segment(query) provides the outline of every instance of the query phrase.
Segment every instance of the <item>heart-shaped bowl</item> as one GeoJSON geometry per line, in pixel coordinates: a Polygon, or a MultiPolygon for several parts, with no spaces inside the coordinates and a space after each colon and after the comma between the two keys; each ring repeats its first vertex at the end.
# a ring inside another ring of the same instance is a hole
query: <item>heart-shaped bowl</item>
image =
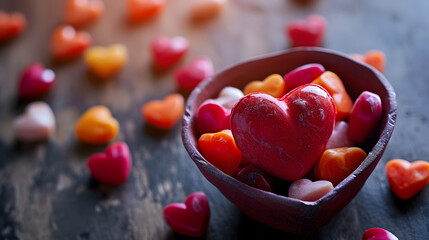
{"type": "Polygon", "coordinates": [[[299,235],[307,235],[321,226],[334,216],[352,200],[362,187],[378,163],[386,147],[394,129],[397,113],[396,96],[392,87],[384,75],[368,65],[352,59],[346,55],[329,49],[307,47],[305,48],[294,48],[278,53],[263,56],[228,67],[207,79],[195,88],[188,99],[183,123],[182,134],[184,145],[190,156],[201,172],[211,183],[217,187],[224,196],[240,208],[245,214],[254,219],[272,227],[299,235]],[[368,154],[366,158],[355,171],[346,178],[325,196],[314,202],[303,201],[278,194],[264,191],[250,186],[222,172],[204,158],[198,149],[198,132],[196,126],[196,115],[199,107],[204,100],[216,97],[223,87],[232,86],[241,89],[250,81],[264,78],[271,74],[276,73],[283,75],[298,67],[310,63],[320,63],[328,70],[333,71],[341,78],[350,96],[355,99],[365,90],[378,94],[382,101],[382,115],[380,123],[374,138],[368,141],[361,146],[368,154]]]}

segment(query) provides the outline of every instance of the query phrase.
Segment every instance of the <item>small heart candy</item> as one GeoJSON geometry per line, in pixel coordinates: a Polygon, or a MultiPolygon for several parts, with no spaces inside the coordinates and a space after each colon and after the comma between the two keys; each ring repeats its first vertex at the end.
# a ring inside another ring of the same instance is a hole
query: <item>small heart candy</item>
{"type": "Polygon", "coordinates": [[[195,192],[187,197],[184,203],[176,203],[170,204],[164,208],[163,213],[165,219],[167,223],[172,229],[174,231],[180,234],[191,237],[200,237],[204,235],[207,229],[209,223],[210,215],[210,208],[208,199],[206,195],[202,192],[195,192]]]}
{"type": "Polygon", "coordinates": [[[335,107],[332,99],[328,92],[318,85],[309,84],[296,88],[281,98],[277,99],[262,93],[249,94],[241,99],[232,110],[230,123],[232,132],[235,140],[244,157],[256,166],[276,177],[288,181],[294,181],[303,177],[311,168],[325,149],[327,142],[333,131],[335,119],[335,107]]]}
{"type": "Polygon", "coordinates": [[[252,93],[258,92],[265,93],[272,96],[276,98],[282,97],[284,95],[285,91],[285,82],[282,77],[278,74],[272,74],[266,78],[262,81],[255,81],[248,83],[245,87],[243,91],[245,95],[252,93]]]}
{"type": "Polygon", "coordinates": [[[387,176],[389,184],[393,192],[400,198],[405,200],[409,199],[415,195],[419,192],[428,184],[429,180],[429,162],[423,161],[416,161],[411,163],[405,160],[399,159],[394,159],[389,161],[386,165],[385,169],[387,176]]]}
{"type": "Polygon", "coordinates": [[[210,59],[205,57],[201,57],[194,60],[189,66],[181,68],[175,71],[174,76],[177,84],[180,89],[187,90],[192,90],[202,81],[213,74],[213,65],[210,59]]]}
{"type": "Polygon", "coordinates": [[[9,13],[9,14],[5,12],[0,10],[0,42],[8,39],[12,38],[20,33],[25,29],[26,25],[26,20],[23,14],[19,13],[9,13]]]}
{"type": "Polygon", "coordinates": [[[24,99],[25,98],[32,98],[44,94],[50,90],[54,85],[56,80],[55,73],[50,69],[45,69],[41,63],[32,63],[24,70],[20,79],[18,90],[18,94],[20,98],[24,99]]]}
{"type": "Polygon", "coordinates": [[[224,87],[219,94],[218,98],[214,99],[213,100],[220,105],[227,109],[232,109],[232,108],[244,95],[242,91],[240,89],[227,86],[229,87],[224,87]]]}
{"type": "Polygon", "coordinates": [[[128,60],[128,56],[127,49],[124,45],[120,44],[116,44],[106,47],[92,47],[86,50],[84,58],[85,58],[85,61],[91,72],[101,78],[108,78],[112,76],[122,69],[128,60]]]}
{"type": "Polygon", "coordinates": [[[366,55],[356,54],[350,54],[350,58],[351,57],[359,61],[364,62],[370,65],[382,73],[384,72],[385,65],[386,63],[386,59],[385,55],[382,51],[378,50],[371,50],[364,54],[366,55]]]}
{"type": "Polygon", "coordinates": [[[301,46],[321,46],[323,39],[325,31],[326,25],[326,20],[323,16],[319,15],[311,15],[304,20],[295,20],[289,23],[286,28],[286,33],[290,40],[292,45],[296,47],[301,46]]]}
{"type": "Polygon", "coordinates": [[[242,182],[246,183],[248,185],[265,191],[272,192],[271,182],[273,181],[272,177],[253,165],[254,164],[247,164],[244,168],[239,171],[236,177],[236,178],[242,182]]]}
{"type": "Polygon", "coordinates": [[[52,35],[51,40],[51,47],[52,53],[54,58],[58,60],[63,60],[72,58],[77,56],[84,52],[84,50],[90,46],[92,41],[90,36],[87,32],[83,31],[76,31],[72,26],[66,25],[65,26],[61,26],[56,29],[52,35]]]}
{"type": "Polygon", "coordinates": [[[372,228],[365,231],[362,237],[362,240],[399,240],[397,237],[390,232],[384,229],[378,228],[372,228]]]}
{"type": "Polygon", "coordinates": [[[191,6],[191,18],[195,21],[203,21],[214,17],[220,14],[226,3],[226,0],[196,0],[198,1],[193,1],[193,3],[191,6]]]}
{"type": "Polygon", "coordinates": [[[344,121],[338,121],[340,122],[336,122],[333,132],[326,146],[326,149],[340,148],[343,147],[352,147],[354,146],[354,142],[349,139],[348,134],[348,123],[344,121]]]}
{"type": "Polygon", "coordinates": [[[182,37],[175,37],[171,38],[163,37],[157,37],[152,41],[151,45],[151,49],[154,61],[155,67],[161,70],[165,70],[171,67],[181,60],[188,50],[189,48],[189,43],[186,38],[182,37]]]}
{"type": "Polygon", "coordinates": [[[34,102],[27,106],[25,113],[17,118],[14,122],[14,128],[17,138],[24,141],[36,141],[44,139],[52,135],[55,129],[55,117],[50,107],[46,103],[42,102],[34,102]]]}
{"type": "Polygon", "coordinates": [[[288,190],[288,195],[289,197],[299,199],[305,201],[316,201],[324,196],[333,189],[333,186],[331,182],[325,180],[321,180],[313,182],[311,180],[307,179],[303,178],[305,179],[300,179],[296,181],[291,184],[288,190]]]}
{"type": "Polygon", "coordinates": [[[118,185],[124,183],[127,179],[129,175],[132,163],[131,156],[128,146],[125,142],[117,142],[109,145],[104,153],[98,153],[93,155],[89,158],[87,162],[87,166],[93,178],[102,183],[112,185],[118,185]]]}
{"type": "Polygon", "coordinates": [[[310,64],[307,64],[299,67],[293,70],[284,76],[284,80],[286,89],[286,93],[294,89],[295,88],[305,84],[309,84],[310,83],[316,79],[324,72],[325,72],[325,68],[320,64],[314,63],[310,64]]]}
{"type": "Polygon", "coordinates": [[[183,115],[184,111],[184,99],[182,95],[178,94],[170,94],[161,101],[156,100],[146,103],[142,108],[142,112],[143,118],[145,118],[148,123],[159,128],[167,130],[171,128],[180,120],[183,115]]]}
{"type": "Polygon", "coordinates": [[[150,19],[154,17],[160,13],[164,8],[166,4],[166,0],[128,0],[128,18],[129,22],[134,23],[136,23],[150,19]]]}
{"type": "Polygon", "coordinates": [[[66,4],[65,15],[65,19],[66,23],[76,27],[81,27],[91,23],[98,19],[104,12],[104,3],[100,0],[68,0],[66,4]]]}
{"type": "Polygon", "coordinates": [[[212,133],[220,131],[226,129],[230,129],[230,117],[231,111],[225,108],[216,102],[210,99],[208,99],[201,104],[198,110],[197,114],[196,123],[198,130],[200,134],[207,133],[212,133]]]}

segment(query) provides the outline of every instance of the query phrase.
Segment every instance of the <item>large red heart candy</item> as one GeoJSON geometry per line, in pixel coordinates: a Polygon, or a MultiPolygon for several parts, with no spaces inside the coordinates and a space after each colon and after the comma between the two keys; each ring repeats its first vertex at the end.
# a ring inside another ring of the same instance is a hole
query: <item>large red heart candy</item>
{"type": "Polygon", "coordinates": [[[314,14],[316,15],[310,15],[307,19],[303,20],[296,20],[289,23],[286,28],[286,31],[293,46],[320,46],[322,43],[325,30],[326,26],[326,20],[323,16],[314,14]]]}
{"type": "Polygon", "coordinates": [[[102,183],[113,185],[117,185],[121,184],[126,181],[129,175],[131,168],[132,163],[129,149],[126,143],[122,142],[117,142],[112,144],[106,149],[105,153],[98,153],[91,156],[88,160],[87,165],[92,176],[98,181],[102,183]]]}
{"type": "Polygon", "coordinates": [[[209,221],[210,216],[210,212],[209,203],[207,196],[202,192],[195,192],[187,197],[186,201],[183,203],[174,203],[169,205],[164,208],[163,213],[166,221],[169,226],[176,232],[183,235],[191,237],[200,237],[204,235],[207,229],[209,221]]]}
{"type": "Polygon", "coordinates": [[[256,166],[278,178],[288,181],[294,181],[304,176],[311,168],[323,152],[334,128],[335,118],[335,108],[333,100],[327,91],[318,85],[312,84],[307,84],[293,90],[281,98],[277,99],[266,94],[258,93],[245,96],[232,109],[230,122],[232,133],[237,145],[242,152],[243,156],[256,166]]]}
{"type": "Polygon", "coordinates": [[[188,50],[189,48],[189,43],[186,38],[182,37],[166,38],[168,37],[157,37],[152,41],[151,45],[151,49],[155,65],[158,69],[163,70],[167,69],[171,67],[181,60],[188,50]]]}
{"type": "Polygon", "coordinates": [[[196,59],[188,66],[176,70],[174,74],[176,82],[179,88],[183,90],[192,90],[202,81],[213,74],[213,66],[212,62],[209,58],[201,57],[196,59]]]}
{"type": "Polygon", "coordinates": [[[43,64],[38,63],[31,64],[24,70],[19,83],[18,93],[20,98],[30,98],[38,96],[43,94],[49,91],[52,87],[56,81],[55,74],[51,69],[44,69],[43,64]]]}

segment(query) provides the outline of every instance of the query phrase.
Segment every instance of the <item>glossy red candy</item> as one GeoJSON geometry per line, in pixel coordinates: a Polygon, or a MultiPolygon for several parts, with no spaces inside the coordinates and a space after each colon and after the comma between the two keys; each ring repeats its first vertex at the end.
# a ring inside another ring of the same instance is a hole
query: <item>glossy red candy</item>
{"type": "Polygon", "coordinates": [[[33,63],[26,67],[26,68],[23,72],[19,83],[18,92],[19,98],[32,98],[44,94],[50,90],[54,85],[56,80],[55,73],[50,69],[45,69],[43,65],[39,63],[33,63]]]}
{"type": "Polygon", "coordinates": [[[248,163],[245,167],[238,172],[236,178],[242,182],[246,183],[248,185],[265,191],[272,192],[271,182],[273,181],[272,177],[253,165],[248,163]]]}
{"type": "Polygon", "coordinates": [[[398,240],[398,238],[390,232],[384,229],[380,228],[372,228],[365,231],[362,237],[362,240],[398,240]]]}
{"type": "Polygon", "coordinates": [[[175,37],[171,38],[165,37],[157,37],[152,41],[151,45],[151,49],[154,61],[155,67],[161,70],[167,69],[171,67],[181,60],[188,50],[189,48],[189,43],[186,38],[182,37],[175,37]]]}
{"type": "Polygon", "coordinates": [[[180,89],[187,90],[192,90],[202,81],[213,74],[213,66],[212,62],[209,58],[201,57],[194,60],[189,66],[181,68],[175,71],[174,76],[177,84],[180,89]]]}
{"type": "Polygon", "coordinates": [[[323,16],[314,14],[316,15],[310,15],[307,19],[303,20],[296,20],[289,23],[286,28],[286,32],[290,40],[292,45],[296,47],[301,46],[321,46],[323,39],[326,26],[326,20],[323,16]]]}
{"type": "Polygon", "coordinates": [[[233,108],[231,114],[231,129],[237,145],[242,152],[243,156],[256,166],[276,177],[288,181],[294,181],[304,176],[311,168],[325,149],[327,142],[333,131],[335,120],[335,108],[333,100],[327,91],[318,85],[306,84],[293,90],[281,98],[277,99],[265,94],[258,93],[245,96],[233,108]]]}
{"type": "Polygon", "coordinates": [[[320,64],[314,63],[310,63],[312,64],[307,64],[299,67],[286,74],[284,77],[286,92],[286,93],[301,85],[308,84],[319,77],[325,70],[325,68],[320,64]]]}
{"type": "Polygon", "coordinates": [[[214,133],[220,131],[224,129],[230,129],[230,123],[229,121],[230,117],[230,110],[226,109],[222,106],[213,100],[210,99],[203,102],[199,108],[196,121],[197,127],[200,134],[207,133],[214,133]]]}

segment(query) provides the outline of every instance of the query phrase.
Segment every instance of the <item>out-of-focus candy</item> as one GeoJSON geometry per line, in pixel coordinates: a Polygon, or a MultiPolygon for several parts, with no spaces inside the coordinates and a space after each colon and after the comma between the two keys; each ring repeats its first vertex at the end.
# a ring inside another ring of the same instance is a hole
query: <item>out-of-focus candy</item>
{"type": "Polygon", "coordinates": [[[346,147],[342,148],[329,149],[325,150],[316,164],[314,169],[316,178],[330,181],[333,185],[337,185],[355,170],[363,161],[367,155],[363,150],[357,147],[346,147]]]}
{"type": "Polygon", "coordinates": [[[288,197],[299,199],[305,201],[316,201],[324,196],[333,189],[333,186],[331,182],[325,180],[321,180],[312,182],[311,180],[307,179],[303,178],[305,179],[300,179],[296,181],[291,184],[288,190],[288,197]]]}
{"type": "Polygon", "coordinates": [[[204,235],[207,229],[209,223],[210,215],[210,210],[209,201],[206,195],[202,192],[195,192],[187,197],[184,203],[176,203],[170,204],[164,208],[163,213],[165,219],[167,223],[172,229],[174,231],[180,234],[191,237],[200,237],[204,235]]]}
{"type": "Polygon", "coordinates": [[[104,78],[108,78],[112,76],[122,69],[128,60],[128,56],[127,49],[124,45],[120,44],[116,44],[106,47],[91,47],[86,50],[84,57],[87,65],[92,73],[99,77],[104,78]]]}
{"type": "Polygon", "coordinates": [[[23,14],[19,13],[7,13],[3,11],[0,10],[0,42],[11,38],[17,35],[23,31],[25,29],[26,25],[26,20],[23,14]]]}
{"type": "Polygon", "coordinates": [[[236,178],[242,182],[246,183],[248,185],[265,191],[272,192],[271,181],[272,183],[272,176],[264,172],[252,164],[247,164],[244,168],[239,171],[236,177],[236,178]]]}
{"type": "Polygon", "coordinates": [[[167,38],[169,37],[158,37],[153,40],[151,44],[151,50],[153,57],[155,67],[161,70],[165,70],[171,67],[181,60],[188,50],[189,48],[189,43],[187,39],[179,36],[180,37],[167,38]]]}
{"type": "Polygon", "coordinates": [[[107,107],[101,105],[92,107],[85,112],[78,121],[75,127],[75,132],[76,136],[79,140],[87,143],[96,144],[102,144],[108,142],[114,138],[115,138],[119,130],[119,124],[117,120],[112,117],[111,113],[107,107]]]}
{"type": "Polygon", "coordinates": [[[242,157],[240,149],[236,145],[234,139],[230,130],[225,130],[215,133],[208,133],[201,135],[198,141],[198,145],[204,158],[220,170],[229,175],[232,176],[238,172],[242,157]]]}
{"type": "Polygon", "coordinates": [[[196,21],[201,21],[209,19],[219,15],[223,8],[226,3],[226,0],[196,0],[198,1],[193,1],[193,3],[191,6],[191,18],[196,21]]]}
{"type": "Polygon", "coordinates": [[[182,95],[178,94],[171,94],[167,96],[161,101],[157,100],[151,101],[145,104],[142,108],[142,114],[146,121],[152,125],[158,127],[158,128],[167,130],[171,128],[180,120],[183,115],[184,111],[184,99],[182,95]]]}
{"type": "Polygon", "coordinates": [[[299,86],[310,83],[316,79],[324,72],[325,72],[325,68],[320,64],[314,63],[310,64],[307,64],[299,67],[286,74],[284,77],[285,86],[286,90],[286,93],[290,91],[299,86]]]}
{"type": "Polygon", "coordinates": [[[70,59],[79,55],[84,52],[84,50],[90,46],[92,41],[90,36],[87,32],[83,31],[76,31],[73,27],[69,25],[64,25],[66,26],[61,26],[56,29],[52,35],[51,40],[51,50],[54,58],[58,60],[70,59]]]}
{"type": "Polygon", "coordinates": [[[359,61],[364,62],[370,65],[379,71],[383,73],[384,71],[386,60],[385,54],[382,51],[378,50],[369,50],[365,55],[357,54],[350,54],[350,58],[351,57],[359,61]]]}
{"type": "Polygon", "coordinates": [[[36,141],[44,139],[52,135],[55,129],[55,117],[50,107],[46,103],[42,102],[34,102],[27,106],[25,113],[17,118],[14,122],[14,128],[17,138],[24,141],[36,141]]]}
{"type": "Polygon", "coordinates": [[[128,0],[128,18],[129,22],[134,23],[136,23],[144,21],[152,18],[159,14],[164,8],[166,4],[166,0],[128,0]]]}
{"type": "Polygon", "coordinates": [[[19,98],[32,98],[44,94],[50,90],[54,85],[56,80],[55,73],[50,69],[45,69],[41,63],[32,63],[25,68],[20,79],[18,91],[19,98]]]}
{"type": "Polygon", "coordinates": [[[390,232],[384,229],[378,228],[372,228],[365,231],[362,237],[362,240],[397,240],[399,239],[390,232]]]}
{"type": "Polygon", "coordinates": [[[318,84],[325,88],[329,92],[333,99],[336,109],[336,121],[346,120],[353,106],[353,101],[347,92],[340,78],[334,73],[330,71],[327,71],[323,73],[311,83],[318,84]]]}
{"type": "Polygon", "coordinates": [[[104,153],[98,153],[93,155],[89,158],[87,162],[87,166],[93,178],[102,183],[107,184],[114,185],[118,185],[124,183],[127,179],[129,175],[132,163],[131,156],[128,146],[125,142],[117,142],[109,145],[104,153]]]}
{"type": "Polygon", "coordinates": [[[95,21],[103,14],[104,10],[104,5],[102,0],[68,0],[66,4],[65,15],[65,19],[66,23],[71,25],[75,27],[80,27],[91,23],[95,21]]]}
{"type": "Polygon", "coordinates": [[[177,84],[180,89],[187,90],[192,90],[202,81],[213,74],[213,66],[212,62],[209,58],[201,57],[194,60],[189,66],[180,68],[174,72],[174,76],[177,84]]]}
{"type": "Polygon", "coordinates": [[[345,147],[352,147],[354,146],[354,142],[349,139],[348,134],[348,123],[343,121],[338,121],[335,126],[332,134],[326,146],[326,149],[338,148],[345,147]]]}
{"type": "Polygon", "coordinates": [[[416,161],[411,163],[405,160],[399,159],[394,159],[389,161],[386,165],[385,169],[388,181],[390,186],[392,190],[395,195],[404,200],[409,199],[415,195],[419,192],[428,184],[429,180],[429,162],[425,161],[416,161]]]}
{"type": "Polygon", "coordinates": [[[377,94],[366,91],[363,91],[357,99],[350,113],[349,120],[349,127],[348,134],[350,139],[355,142],[362,143],[374,134],[380,120],[382,111],[382,105],[380,97],[377,94]]]}
{"type": "Polygon", "coordinates": [[[289,38],[292,45],[297,47],[300,46],[321,46],[323,41],[326,25],[326,20],[323,16],[314,14],[316,15],[311,15],[304,20],[295,20],[290,22],[286,27],[286,33],[289,38]]]}
{"type": "Polygon", "coordinates": [[[199,107],[197,115],[196,122],[197,127],[200,134],[207,133],[212,133],[220,131],[224,129],[230,129],[230,109],[225,109],[224,107],[213,100],[210,99],[203,102],[199,107]]]}
{"type": "Polygon", "coordinates": [[[276,98],[282,97],[284,95],[285,91],[285,82],[282,77],[278,74],[272,74],[266,78],[262,81],[253,81],[247,84],[244,89],[243,91],[245,95],[256,92],[260,92],[265,93],[272,96],[276,98]]]}

